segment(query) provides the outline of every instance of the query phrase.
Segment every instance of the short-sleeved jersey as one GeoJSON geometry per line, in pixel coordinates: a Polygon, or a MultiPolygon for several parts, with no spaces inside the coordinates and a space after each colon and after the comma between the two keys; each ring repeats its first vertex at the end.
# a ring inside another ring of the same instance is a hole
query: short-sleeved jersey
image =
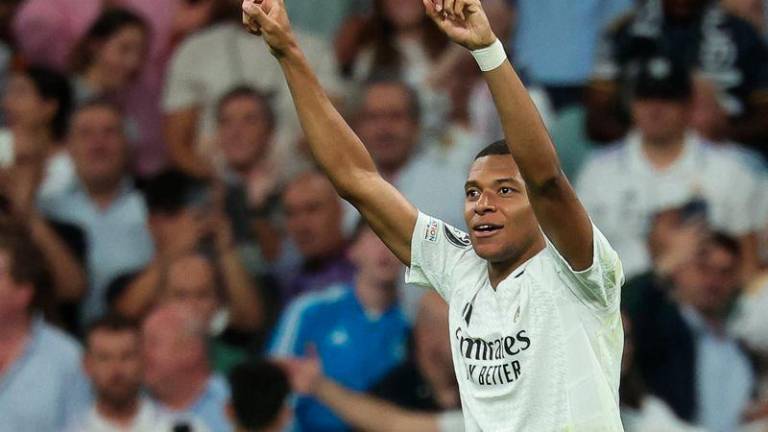
{"type": "Polygon", "coordinates": [[[594,256],[592,265],[584,271],[574,271],[549,241],[544,249],[513,272],[494,289],[489,280],[488,263],[475,253],[466,234],[435,218],[419,213],[412,239],[411,264],[406,276],[408,282],[433,287],[448,302],[451,345],[455,370],[459,385],[466,430],[490,432],[500,431],[575,432],[622,431],[619,413],[618,393],[623,336],[619,307],[620,289],[623,279],[621,263],[603,235],[594,227],[594,256]]]}
{"type": "Polygon", "coordinates": [[[702,12],[698,18],[684,23],[672,23],[664,19],[659,1],[651,0],[646,2],[630,15],[624,18],[606,32],[599,45],[593,79],[601,80],[618,81],[626,84],[631,82],[638,61],[660,55],[679,60],[692,69],[697,70],[717,84],[723,92],[721,103],[732,116],[737,117],[745,113],[751,103],[768,100],[768,49],[760,36],[748,22],[727,13],[714,2],[702,12]]]}

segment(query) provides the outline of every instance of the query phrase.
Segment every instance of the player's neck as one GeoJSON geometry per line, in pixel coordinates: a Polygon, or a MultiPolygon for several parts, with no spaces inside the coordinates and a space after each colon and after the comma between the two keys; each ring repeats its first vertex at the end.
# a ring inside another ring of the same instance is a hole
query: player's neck
{"type": "Polygon", "coordinates": [[[488,261],[488,268],[489,278],[491,285],[495,290],[502,281],[503,281],[522,265],[539,253],[547,246],[543,236],[540,234],[524,252],[505,261],[493,262],[488,261]]]}

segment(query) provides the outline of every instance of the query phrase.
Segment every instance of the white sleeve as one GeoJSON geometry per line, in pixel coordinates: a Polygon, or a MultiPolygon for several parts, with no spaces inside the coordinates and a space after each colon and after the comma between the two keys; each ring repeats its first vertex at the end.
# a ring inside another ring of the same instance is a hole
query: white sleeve
{"type": "Polygon", "coordinates": [[[453,286],[450,282],[450,276],[456,265],[464,255],[472,250],[471,243],[468,235],[440,220],[419,212],[411,243],[411,264],[406,271],[406,282],[413,284],[434,288],[446,301],[450,301],[453,286]]]}
{"type": "Polygon", "coordinates": [[[197,82],[196,71],[200,68],[199,63],[201,58],[205,58],[205,55],[201,55],[195,44],[196,39],[192,38],[191,40],[187,40],[175,53],[171,60],[163,93],[162,107],[164,112],[171,112],[198,106],[204,104],[203,87],[197,82]]]}
{"type": "Polygon", "coordinates": [[[589,268],[576,272],[559,252],[551,241],[547,238],[547,247],[554,257],[559,277],[575,296],[591,308],[600,312],[615,312],[619,307],[621,286],[624,282],[624,276],[621,262],[618,255],[598,228],[593,223],[593,260],[589,268]]]}
{"type": "Polygon", "coordinates": [[[442,412],[437,415],[438,431],[441,432],[464,432],[465,429],[464,424],[464,418],[461,410],[451,410],[453,411],[442,412]]]}

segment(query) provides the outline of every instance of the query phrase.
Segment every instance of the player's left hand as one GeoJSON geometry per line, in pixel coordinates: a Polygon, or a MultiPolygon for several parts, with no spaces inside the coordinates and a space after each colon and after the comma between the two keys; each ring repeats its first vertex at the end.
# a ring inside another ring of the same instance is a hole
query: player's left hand
{"type": "Polygon", "coordinates": [[[487,17],[481,5],[480,0],[422,0],[428,15],[445,34],[454,42],[471,50],[483,48],[495,43],[496,37],[492,30],[487,17]]]}

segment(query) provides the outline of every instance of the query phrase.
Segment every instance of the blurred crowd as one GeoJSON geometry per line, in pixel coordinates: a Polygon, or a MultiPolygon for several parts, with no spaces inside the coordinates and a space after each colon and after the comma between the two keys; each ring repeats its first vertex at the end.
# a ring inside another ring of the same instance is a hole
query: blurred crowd
{"type": "MultiPolygon", "coordinates": [[[[403,267],[312,162],[281,72],[262,40],[241,28],[240,0],[0,0],[0,432],[37,431],[463,431],[459,394],[450,355],[447,306],[436,294],[403,285],[403,267]]],[[[622,293],[625,333],[620,396],[622,418],[628,432],[689,431],[768,432],[768,129],[768,0],[484,0],[484,7],[552,135],[565,170],[594,221],[620,254],[627,280],[622,293]]],[[[426,17],[419,0],[285,0],[298,40],[328,93],[369,150],[381,173],[423,211],[463,229],[463,183],[475,153],[503,135],[491,97],[470,54],[449,42],[426,17]]]]}

